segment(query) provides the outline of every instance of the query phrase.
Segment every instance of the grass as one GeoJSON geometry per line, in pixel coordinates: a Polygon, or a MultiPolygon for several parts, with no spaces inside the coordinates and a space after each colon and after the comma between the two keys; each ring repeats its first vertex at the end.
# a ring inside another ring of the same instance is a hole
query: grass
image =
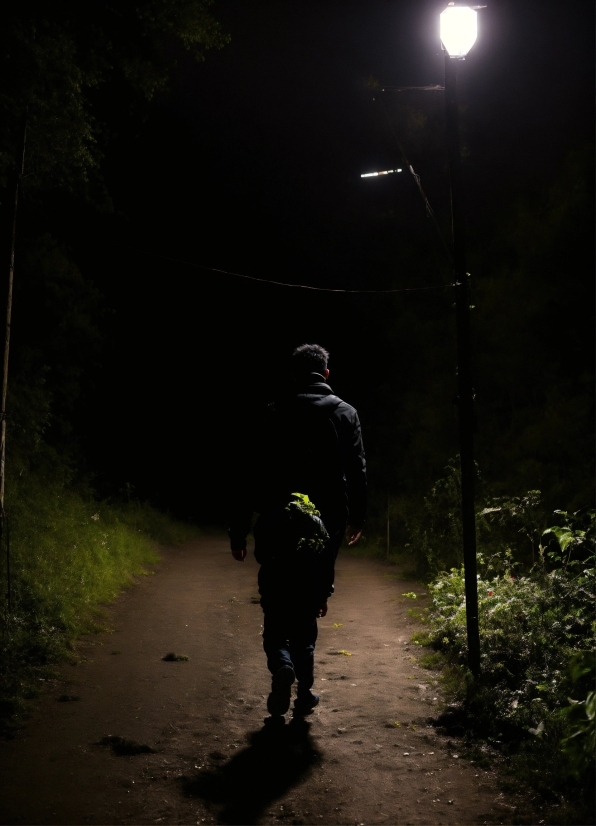
{"type": "MultiPolygon", "coordinates": [[[[139,576],[148,574],[159,560],[158,544],[176,544],[196,535],[197,529],[177,522],[147,505],[136,503],[121,505],[95,502],[92,497],[57,482],[50,483],[31,473],[24,481],[11,486],[7,507],[10,523],[11,609],[6,600],[0,622],[0,726],[9,733],[22,716],[41,682],[52,674],[52,665],[73,656],[73,643],[80,634],[92,632],[105,627],[103,608],[139,576]]],[[[2,591],[7,591],[6,562],[2,559],[2,591]]]]}
{"type": "Polygon", "coordinates": [[[421,581],[420,563],[415,559],[410,551],[400,546],[391,545],[387,554],[386,537],[374,532],[364,534],[356,546],[349,548],[345,542],[342,546],[340,553],[357,558],[363,558],[376,559],[400,569],[394,576],[400,579],[417,582],[421,581]]]}
{"type": "Polygon", "coordinates": [[[442,652],[432,652],[423,655],[420,659],[419,662],[422,667],[429,670],[438,670],[443,668],[446,663],[445,657],[442,652]]]}

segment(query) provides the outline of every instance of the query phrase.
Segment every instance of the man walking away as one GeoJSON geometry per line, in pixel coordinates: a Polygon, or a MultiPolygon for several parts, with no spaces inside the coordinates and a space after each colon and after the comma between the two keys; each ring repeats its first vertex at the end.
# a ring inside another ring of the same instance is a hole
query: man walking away
{"type": "Polygon", "coordinates": [[[258,579],[264,618],[263,644],[272,678],[272,688],[266,705],[271,716],[284,715],[290,707],[292,685],[297,678],[297,693],[293,714],[300,716],[310,713],[319,702],[319,696],[312,691],[314,680],[314,652],[317,635],[317,618],[327,614],[327,601],[334,589],[334,565],[343,536],[347,535],[348,545],[355,545],[360,538],[366,511],[366,466],[359,419],[355,409],[335,395],[328,384],[328,352],[318,344],[303,344],[292,353],[293,392],[269,406],[251,444],[250,468],[254,468],[250,489],[239,494],[234,507],[229,532],[233,557],[240,562],[246,558],[246,542],[254,511],[259,514],[254,530],[256,559],[261,566],[258,579]]]}

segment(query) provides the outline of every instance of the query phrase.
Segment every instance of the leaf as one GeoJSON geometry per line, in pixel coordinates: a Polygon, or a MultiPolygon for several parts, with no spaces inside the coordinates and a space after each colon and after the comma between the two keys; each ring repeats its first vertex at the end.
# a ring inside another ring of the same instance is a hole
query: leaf
{"type": "Polygon", "coordinates": [[[335,622],[337,623],[333,623],[332,627],[334,628],[338,628],[343,627],[343,623],[341,623],[335,622]]]}
{"type": "Polygon", "coordinates": [[[344,649],[342,649],[337,652],[337,653],[341,655],[348,656],[352,656],[352,653],[349,652],[344,649]]]}
{"type": "Polygon", "coordinates": [[[417,597],[416,593],[412,592],[407,592],[402,594],[402,596],[403,596],[410,599],[417,599],[417,597]]]}
{"type": "Polygon", "coordinates": [[[542,535],[551,534],[555,536],[563,552],[568,546],[568,545],[575,541],[576,537],[573,531],[567,528],[563,528],[556,526],[554,526],[545,530],[542,535]]]}

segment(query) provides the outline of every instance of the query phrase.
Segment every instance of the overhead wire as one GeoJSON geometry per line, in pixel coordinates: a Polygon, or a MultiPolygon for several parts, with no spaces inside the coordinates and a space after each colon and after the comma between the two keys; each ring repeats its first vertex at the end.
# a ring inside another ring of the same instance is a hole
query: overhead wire
{"type": "Polygon", "coordinates": [[[425,291],[442,289],[457,286],[453,283],[431,286],[387,289],[348,289],[317,287],[310,285],[272,280],[225,270],[170,256],[165,255],[148,250],[141,250],[121,243],[122,246],[139,254],[150,256],[195,268],[252,281],[271,285],[329,293],[360,294],[388,294],[425,291]]]}
{"type": "MultiPolygon", "coordinates": [[[[137,253],[158,258],[191,267],[255,282],[276,286],[327,293],[367,295],[384,294],[393,294],[436,290],[458,286],[452,282],[446,284],[418,287],[378,289],[349,289],[318,287],[310,285],[279,281],[225,270],[174,257],[161,254],[154,251],[140,250],[123,244],[120,245],[137,253]]],[[[403,163],[407,167],[415,182],[419,192],[424,202],[427,215],[432,219],[450,263],[453,264],[453,258],[452,251],[445,239],[428,198],[422,186],[420,176],[416,173],[407,156],[391,120],[384,99],[380,97],[381,102],[388,124],[401,154],[403,163]]],[[[444,87],[420,87],[425,90],[439,91],[444,87]]],[[[405,87],[396,90],[402,92],[410,89],[418,89],[419,87],[405,87]]]]}

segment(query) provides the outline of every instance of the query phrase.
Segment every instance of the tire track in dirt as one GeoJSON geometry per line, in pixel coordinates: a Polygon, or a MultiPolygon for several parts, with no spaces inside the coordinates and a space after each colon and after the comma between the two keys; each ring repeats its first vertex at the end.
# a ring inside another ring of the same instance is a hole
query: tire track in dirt
{"type": "Polygon", "coordinates": [[[413,604],[401,594],[422,589],[419,585],[396,578],[395,569],[376,561],[339,554],[335,595],[330,601],[329,615],[319,622],[315,688],[321,695],[321,704],[305,723],[289,722],[282,726],[264,725],[269,679],[260,639],[262,616],[256,588],[257,565],[252,556],[244,563],[233,562],[225,539],[214,535],[178,548],[166,548],[155,576],[143,578],[107,610],[112,632],[86,637],[78,643],[79,665],[60,667],[60,679],[46,688],[27,727],[0,747],[0,822],[4,824],[175,824],[179,823],[470,824],[511,823],[515,808],[499,794],[495,776],[459,758],[456,744],[437,734],[427,721],[440,704],[435,675],[417,665],[416,647],[408,643],[416,626],[406,611],[413,604]],[[153,752],[121,756],[99,742],[109,735],[152,747],[153,752]],[[163,662],[168,652],[189,656],[188,661],[163,662]],[[69,702],[56,702],[63,695],[80,698],[69,702]]]}

